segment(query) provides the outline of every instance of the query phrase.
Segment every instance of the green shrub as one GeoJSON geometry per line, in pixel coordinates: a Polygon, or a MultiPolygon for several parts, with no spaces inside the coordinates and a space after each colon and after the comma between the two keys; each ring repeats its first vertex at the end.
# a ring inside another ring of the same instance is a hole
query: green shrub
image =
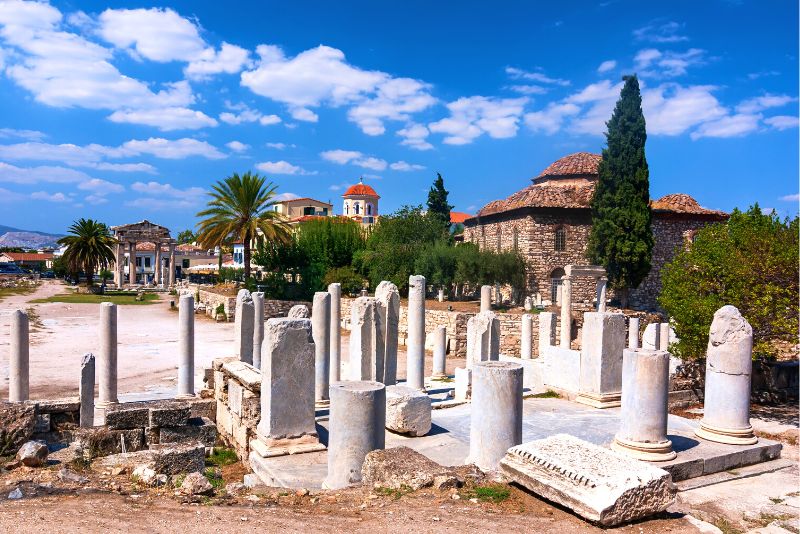
{"type": "Polygon", "coordinates": [[[325,275],[324,282],[326,286],[333,283],[340,283],[342,288],[342,293],[350,296],[358,294],[365,286],[366,279],[357,273],[353,268],[349,267],[343,267],[330,269],[325,275]]]}

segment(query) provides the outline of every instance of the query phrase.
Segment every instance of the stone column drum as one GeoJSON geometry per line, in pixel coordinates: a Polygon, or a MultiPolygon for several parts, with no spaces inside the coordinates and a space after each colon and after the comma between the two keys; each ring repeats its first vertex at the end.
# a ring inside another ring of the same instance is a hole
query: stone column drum
{"type": "Polygon", "coordinates": [[[312,321],[312,333],[315,346],[315,402],[320,403],[327,403],[329,398],[330,358],[330,313],[331,295],[326,292],[315,292],[313,299],[311,323],[312,321]]]}
{"type": "Polygon", "coordinates": [[[538,356],[543,358],[546,348],[555,345],[556,341],[556,332],[557,326],[555,314],[551,312],[542,312],[538,315],[539,327],[538,356]]]}
{"type": "Polygon", "coordinates": [[[387,385],[396,385],[400,305],[400,296],[399,291],[395,284],[387,281],[382,281],[375,290],[375,297],[378,311],[381,317],[384,345],[383,370],[383,378],[375,379],[387,385]]]}
{"type": "Polygon", "coordinates": [[[329,383],[340,381],[341,371],[341,283],[333,283],[328,286],[328,292],[331,296],[330,317],[330,368],[329,383]]]}
{"type": "Polygon", "coordinates": [[[179,332],[178,351],[179,355],[178,380],[178,387],[177,398],[191,398],[195,396],[194,387],[194,297],[190,294],[182,294],[179,300],[179,312],[178,316],[179,332]]]}
{"type": "Polygon", "coordinates": [[[117,388],[117,352],[118,348],[117,337],[117,306],[109,302],[103,302],[100,306],[100,332],[99,375],[98,380],[99,384],[98,407],[104,409],[110,405],[118,403],[117,388]]]}
{"type": "Polygon", "coordinates": [[[485,471],[498,469],[500,460],[511,446],[519,445],[522,441],[522,414],[523,366],[512,362],[484,361],[474,363],[472,369],[472,398],[470,424],[470,454],[468,462],[473,463],[485,471]]]}
{"type": "Polygon", "coordinates": [[[253,302],[254,313],[253,348],[252,364],[255,368],[260,369],[261,359],[261,352],[264,336],[264,292],[253,292],[251,295],[253,302]]]}
{"type": "Polygon", "coordinates": [[[596,282],[596,293],[597,305],[596,312],[606,312],[607,285],[607,278],[602,278],[598,278],[596,282]]]}
{"type": "Polygon", "coordinates": [[[480,301],[480,312],[489,311],[491,310],[491,298],[492,286],[488,285],[481,286],[480,301]]]}
{"type": "Polygon", "coordinates": [[[572,283],[571,278],[564,276],[562,279],[562,283],[561,287],[562,291],[560,321],[561,319],[560,342],[560,347],[569,349],[571,345],[571,328],[572,322],[571,317],[572,283]]]}
{"type": "Polygon", "coordinates": [[[384,328],[376,299],[372,297],[358,297],[351,305],[351,321],[349,351],[350,379],[356,381],[365,380],[382,381],[384,374],[384,328]]]}
{"type": "Polygon", "coordinates": [[[668,351],[669,347],[670,339],[670,327],[669,322],[659,323],[658,350],[668,351]]]}
{"type": "Polygon", "coordinates": [[[586,312],[584,318],[580,358],[579,393],[575,401],[597,408],[607,408],[619,406],[622,380],[623,351],[625,347],[625,317],[622,313],[586,312]]]}
{"type": "Polygon", "coordinates": [[[169,274],[168,279],[170,288],[174,287],[175,283],[176,268],[175,263],[175,245],[170,243],[169,248],[169,274]]]}
{"type": "Polygon", "coordinates": [[[434,334],[435,338],[435,342],[433,354],[433,363],[432,378],[447,378],[446,367],[447,330],[445,325],[438,326],[434,334]]]}
{"type": "Polygon", "coordinates": [[[735,306],[726,305],[716,311],[711,327],[707,352],[704,406],[704,415],[699,427],[695,432],[697,436],[710,441],[738,445],[748,445],[757,443],[750,421],[750,403],[753,335],[751,326],[735,306]]]}
{"type": "Polygon", "coordinates": [[[82,358],[81,363],[79,387],[79,398],[80,402],[79,415],[79,426],[82,428],[88,428],[94,426],[94,396],[95,374],[95,358],[93,354],[87,353],[82,358]]]}
{"type": "Polygon", "coordinates": [[[425,339],[425,288],[426,281],[424,276],[414,275],[409,277],[407,351],[407,372],[406,385],[419,390],[424,390],[425,339]]]}
{"type": "Polygon", "coordinates": [[[237,295],[236,301],[234,334],[235,350],[234,354],[239,360],[252,365],[253,361],[254,313],[254,305],[251,293],[246,289],[240,289],[237,295]]]}
{"type": "Polygon", "coordinates": [[[468,319],[467,324],[467,353],[466,364],[467,368],[471,368],[476,361],[499,360],[500,336],[500,325],[499,320],[494,312],[488,312],[482,312],[468,319]]]}
{"type": "Polygon", "coordinates": [[[669,374],[669,352],[643,349],[637,350],[625,349],[623,359],[623,378],[621,412],[621,426],[612,443],[612,448],[636,459],[648,461],[667,461],[675,458],[676,454],[672,449],[672,443],[667,437],[669,374]]]}
{"type": "Polygon", "coordinates": [[[383,383],[372,381],[346,381],[330,384],[330,407],[327,475],[322,487],[329,489],[339,489],[361,481],[361,471],[366,455],[371,451],[385,448],[386,391],[383,383]]]}
{"type": "Polygon", "coordinates": [[[628,336],[628,348],[634,350],[639,348],[639,335],[640,321],[638,317],[629,317],[628,336]]]}
{"type": "Polygon", "coordinates": [[[29,399],[29,319],[27,313],[18,309],[11,313],[10,341],[9,374],[9,402],[21,402],[29,399]]]}
{"type": "Polygon", "coordinates": [[[521,331],[521,359],[532,359],[532,343],[533,319],[530,314],[522,314],[521,331]]]}

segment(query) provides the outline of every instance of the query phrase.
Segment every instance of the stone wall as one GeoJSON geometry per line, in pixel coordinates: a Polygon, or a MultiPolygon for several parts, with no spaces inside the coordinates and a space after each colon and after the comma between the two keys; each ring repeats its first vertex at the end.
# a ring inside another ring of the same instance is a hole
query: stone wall
{"type": "MultiPolygon", "coordinates": [[[[218,307],[221,303],[224,307],[228,322],[233,322],[235,319],[236,297],[222,295],[196,285],[190,285],[189,287],[193,295],[197,296],[198,304],[205,306],[205,315],[214,318],[218,307]]],[[[299,301],[271,300],[264,299],[264,316],[265,320],[276,317],[285,317],[290,309],[295,305],[305,305],[310,311],[311,307],[311,302],[299,301]]]]}
{"type": "Polygon", "coordinates": [[[216,404],[216,420],[218,432],[222,440],[235,450],[240,460],[247,465],[250,449],[250,440],[256,438],[256,430],[260,417],[260,395],[261,373],[258,369],[235,358],[217,358],[212,363],[213,378],[209,381],[213,387],[216,404]]]}

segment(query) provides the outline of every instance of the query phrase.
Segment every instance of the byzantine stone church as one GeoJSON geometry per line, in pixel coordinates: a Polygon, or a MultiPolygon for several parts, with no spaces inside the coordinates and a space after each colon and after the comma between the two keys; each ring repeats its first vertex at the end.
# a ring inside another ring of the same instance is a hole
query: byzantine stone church
{"type": "MultiPolygon", "coordinates": [[[[465,220],[464,241],[475,243],[482,249],[519,252],[526,261],[526,294],[537,296],[544,301],[556,302],[556,296],[566,264],[589,264],[586,254],[591,225],[590,204],[598,177],[599,154],[581,152],[566,156],[554,162],[532,180],[532,184],[504,199],[490,202],[473,217],[465,220]]],[[[639,309],[657,309],[656,299],[661,289],[661,269],[679,249],[692,241],[695,233],[705,225],[727,219],[726,213],[701,207],[691,196],[684,194],[670,194],[651,202],[654,245],[651,271],[638,288],[629,293],[629,306],[639,309]]],[[[573,301],[591,302],[595,297],[594,282],[576,280],[573,284],[573,301]]]]}

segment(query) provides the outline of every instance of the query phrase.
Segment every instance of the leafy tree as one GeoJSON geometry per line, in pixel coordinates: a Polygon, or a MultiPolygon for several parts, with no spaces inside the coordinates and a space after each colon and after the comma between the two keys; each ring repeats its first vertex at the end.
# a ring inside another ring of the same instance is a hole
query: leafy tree
{"type": "Polygon", "coordinates": [[[282,215],[273,209],[278,202],[275,197],[277,187],[258,174],[248,172],[240,176],[235,173],[212,186],[211,198],[206,209],[196,215],[201,218],[197,239],[203,247],[210,248],[233,242],[242,242],[244,249],[244,276],[246,280],[250,278],[251,270],[251,247],[256,238],[272,242],[287,242],[290,237],[289,228],[282,215]]]}
{"type": "Polygon", "coordinates": [[[437,177],[429,191],[427,203],[428,209],[428,213],[433,217],[440,221],[443,226],[448,229],[450,228],[450,213],[454,206],[448,204],[448,196],[449,192],[444,188],[443,179],[440,173],[437,173],[437,177]]]}
{"type": "Polygon", "coordinates": [[[91,286],[93,282],[93,276],[98,267],[105,269],[116,259],[112,248],[117,242],[110,234],[108,227],[103,223],[90,219],[81,218],[71,225],[66,236],[58,240],[58,244],[67,247],[62,257],[71,272],[85,272],[87,287],[91,286]]]}
{"type": "Polygon", "coordinates": [[[196,241],[196,236],[192,230],[188,229],[178,232],[177,239],[178,244],[182,244],[191,243],[196,241]]]}
{"type": "Polygon", "coordinates": [[[349,266],[330,269],[325,275],[324,282],[326,286],[332,283],[340,283],[344,294],[352,296],[358,294],[361,289],[364,288],[366,281],[364,277],[356,272],[353,268],[349,266]]]}
{"type": "Polygon", "coordinates": [[[64,278],[70,273],[69,268],[62,255],[54,258],[52,270],[55,277],[60,278],[64,278]]]}
{"type": "Polygon", "coordinates": [[[798,244],[799,218],[780,220],[775,214],[764,214],[756,204],[745,212],[734,210],[728,222],[709,225],[697,233],[692,244],[678,253],[662,272],[662,290],[658,301],[675,321],[676,333],[680,340],[673,349],[682,358],[701,357],[705,355],[711,322],[715,311],[724,305],[736,306],[753,327],[755,356],[775,356],[776,344],[783,341],[793,344],[798,343],[798,258],[800,251],[798,244]]]}
{"type": "Polygon", "coordinates": [[[651,226],[651,213],[649,205],[649,172],[645,154],[646,131],[637,76],[624,76],[625,83],[611,118],[607,124],[607,146],[603,151],[598,171],[599,178],[591,204],[592,218],[592,227],[588,245],[588,255],[591,261],[606,267],[610,285],[619,291],[623,307],[627,306],[628,289],[638,287],[650,270],[654,242],[651,226]]]}

